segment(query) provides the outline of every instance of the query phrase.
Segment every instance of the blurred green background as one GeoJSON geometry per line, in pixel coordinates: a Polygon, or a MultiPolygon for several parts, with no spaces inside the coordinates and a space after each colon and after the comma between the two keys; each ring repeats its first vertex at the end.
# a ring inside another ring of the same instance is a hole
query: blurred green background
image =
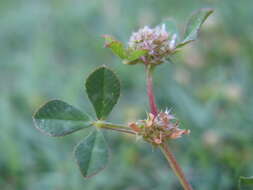
{"type": "Polygon", "coordinates": [[[203,26],[199,40],[186,48],[172,58],[176,64],[165,64],[156,69],[155,76],[155,91],[160,109],[170,108],[181,122],[181,128],[191,129],[192,133],[188,136],[174,141],[171,146],[194,188],[198,190],[236,190],[239,175],[249,176],[253,174],[253,129],[253,25],[253,6],[251,0],[79,0],[0,0],[0,6],[0,190],[163,190],[167,189],[176,190],[182,189],[159,150],[155,150],[147,144],[128,136],[114,132],[106,134],[111,150],[111,160],[109,166],[103,172],[91,179],[83,179],[74,160],[72,152],[74,145],[85,136],[85,131],[62,138],[55,138],[44,136],[33,127],[32,114],[38,106],[50,99],[59,98],[93,115],[93,111],[84,90],[84,79],[98,65],[105,64],[113,68],[120,78],[122,85],[122,96],[108,120],[123,123],[146,117],[144,111],[148,110],[143,69],[143,65],[131,66],[122,65],[117,57],[113,56],[110,50],[103,48],[102,34],[111,34],[126,43],[132,32],[145,25],[155,26],[164,18],[173,17],[179,22],[178,26],[182,29],[189,15],[198,8],[207,7],[215,8],[215,12],[203,26]]]}

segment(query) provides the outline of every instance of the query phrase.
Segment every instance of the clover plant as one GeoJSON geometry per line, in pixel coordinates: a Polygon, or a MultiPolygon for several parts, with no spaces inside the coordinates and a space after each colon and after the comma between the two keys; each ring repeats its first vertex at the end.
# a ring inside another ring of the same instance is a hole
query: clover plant
{"type": "MultiPolygon", "coordinates": [[[[147,86],[147,95],[150,106],[150,111],[147,111],[147,118],[138,120],[124,125],[115,124],[107,121],[108,116],[118,101],[120,94],[120,83],[118,78],[114,72],[106,66],[100,66],[89,75],[85,83],[86,92],[96,114],[96,119],[91,118],[84,112],[61,100],[53,100],[49,101],[40,107],[35,113],[33,118],[36,128],[47,135],[56,137],[70,134],[83,129],[90,130],[89,135],[84,138],[75,148],[74,153],[81,172],[84,177],[90,177],[96,174],[105,168],[109,160],[108,146],[105,138],[103,134],[103,130],[112,130],[133,135],[140,138],[149,143],[154,147],[160,148],[180,182],[182,186],[185,190],[192,190],[191,186],[174,156],[169,147],[170,141],[181,137],[190,133],[190,129],[179,129],[179,122],[172,114],[169,109],[161,110],[157,107],[153,90],[153,72],[156,67],[170,60],[170,56],[174,54],[186,45],[196,40],[201,26],[213,10],[209,9],[200,9],[191,16],[185,28],[184,35],[180,37],[175,23],[171,20],[166,20],[162,23],[154,28],[146,26],[132,34],[127,45],[124,44],[113,37],[108,35],[104,35],[105,41],[105,47],[109,48],[113,53],[121,59],[124,64],[129,65],[141,64],[145,67],[147,86]]],[[[240,179],[245,181],[247,179],[240,179]]]]}

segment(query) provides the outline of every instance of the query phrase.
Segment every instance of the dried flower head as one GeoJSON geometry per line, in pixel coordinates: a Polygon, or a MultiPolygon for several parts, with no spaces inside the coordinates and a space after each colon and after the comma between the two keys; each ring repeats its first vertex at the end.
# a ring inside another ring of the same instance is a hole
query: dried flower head
{"type": "Polygon", "coordinates": [[[155,118],[154,115],[150,113],[149,112],[148,117],[146,120],[142,120],[135,123],[130,123],[129,126],[139,135],[143,137],[143,139],[153,144],[154,145],[158,145],[163,143],[167,141],[167,140],[180,138],[183,134],[189,134],[191,130],[184,130],[179,128],[179,125],[174,116],[167,110],[164,112],[160,112],[155,118]]]}
{"type": "Polygon", "coordinates": [[[171,36],[170,35],[166,30],[165,24],[163,24],[163,25],[152,28],[146,26],[138,31],[133,33],[130,39],[128,44],[130,49],[139,50],[147,50],[148,52],[146,55],[141,57],[141,61],[146,64],[160,64],[164,62],[166,57],[170,54],[172,53],[175,48],[175,44],[177,36],[175,34],[171,36]]]}

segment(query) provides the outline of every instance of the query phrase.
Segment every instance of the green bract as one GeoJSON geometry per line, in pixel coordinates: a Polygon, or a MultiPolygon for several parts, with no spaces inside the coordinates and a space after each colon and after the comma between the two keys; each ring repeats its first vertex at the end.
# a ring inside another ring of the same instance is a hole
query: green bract
{"type": "MultiPolygon", "coordinates": [[[[93,121],[84,113],[71,105],[60,100],[51,100],[40,107],[33,117],[33,120],[37,129],[50,136],[63,136],[74,132],[83,129],[90,127],[96,121],[93,121]]],[[[120,83],[116,75],[111,70],[104,66],[102,66],[91,73],[86,82],[86,89],[90,100],[93,105],[98,118],[99,119],[103,119],[107,117],[117,102],[120,94],[120,83]]],[[[93,127],[94,128],[88,136],[84,138],[82,142],[75,148],[75,156],[80,169],[84,177],[89,177],[97,173],[105,167],[108,161],[108,147],[103,135],[99,128],[93,127]]]]}

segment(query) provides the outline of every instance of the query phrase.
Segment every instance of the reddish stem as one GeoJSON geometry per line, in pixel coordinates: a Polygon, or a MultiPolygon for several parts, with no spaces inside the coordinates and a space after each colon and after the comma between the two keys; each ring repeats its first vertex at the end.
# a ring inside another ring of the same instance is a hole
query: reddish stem
{"type": "MultiPolygon", "coordinates": [[[[177,176],[184,189],[185,190],[193,190],[191,186],[186,179],[182,170],[177,162],[177,161],[173,154],[170,150],[167,144],[163,143],[160,147],[164,155],[167,159],[170,165],[174,172],[177,176]]],[[[156,117],[158,115],[158,111],[157,106],[155,102],[155,99],[153,89],[153,85],[152,72],[154,67],[151,66],[153,65],[147,64],[146,65],[146,71],[147,89],[147,94],[149,98],[150,109],[152,114],[156,117]]]]}
{"type": "Polygon", "coordinates": [[[155,99],[153,89],[153,82],[152,75],[153,67],[151,65],[147,65],[146,68],[146,72],[147,88],[147,94],[149,98],[150,109],[152,114],[156,117],[158,115],[158,111],[157,106],[155,102],[155,99]]]}
{"type": "Polygon", "coordinates": [[[184,189],[185,190],[193,190],[191,186],[184,175],[184,174],[181,168],[177,162],[177,161],[173,154],[170,150],[167,144],[163,143],[160,147],[163,153],[167,159],[170,165],[174,172],[177,176],[178,177],[180,182],[184,189]]]}

